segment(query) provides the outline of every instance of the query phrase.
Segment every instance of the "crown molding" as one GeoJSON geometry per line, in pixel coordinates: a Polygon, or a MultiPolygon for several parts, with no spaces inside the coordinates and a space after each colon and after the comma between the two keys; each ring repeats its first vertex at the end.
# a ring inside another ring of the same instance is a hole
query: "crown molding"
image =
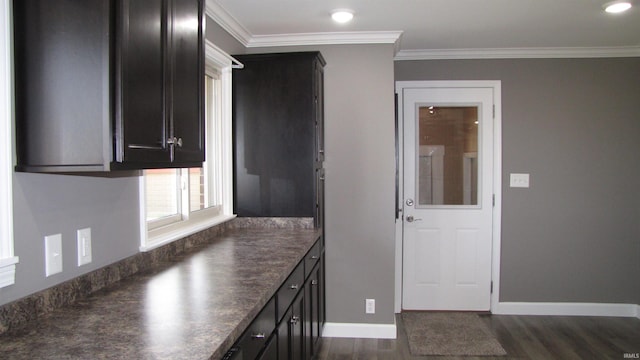
{"type": "Polygon", "coordinates": [[[252,38],[252,34],[230,14],[222,7],[213,0],[206,0],[206,6],[205,11],[206,15],[210,17],[226,31],[246,47],[252,38]]]}
{"type": "Polygon", "coordinates": [[[255,35],[248,42],[247,47],[261,47],[284,46],[319,45],[359,44],[396,44],[403,31],[371,31],[369,32],[336,32],[314,33],[285,34],[269,35],[255,35]]]}
{"type": "Polygon", "coordinates": [[[640,46],[628,46],[626,47],[580,47],[558,48],[553,47],[549,48],[498,48],[476,49],[441,49],[419,50],[400,50],[396,55],[394,60],[400,61],[405,60],[472,59],[504,59],[527,58],[594,58],[617,57],[640,57],[640,46]]]}

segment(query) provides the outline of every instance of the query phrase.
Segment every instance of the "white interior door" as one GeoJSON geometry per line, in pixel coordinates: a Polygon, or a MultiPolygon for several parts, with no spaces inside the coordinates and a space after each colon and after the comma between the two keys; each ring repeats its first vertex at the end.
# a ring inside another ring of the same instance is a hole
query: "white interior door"
{"type": "Polygon", "coordinates": [[[482,311],[490,310],[491,296],[492,215],[493,199],[493,126],[494,93],[492,87],[447,87],[441,84],[436,87],[402,88],[403,153],[403,216],[403,235],[402,308],[408,310],[459,310],[482,311]]]}

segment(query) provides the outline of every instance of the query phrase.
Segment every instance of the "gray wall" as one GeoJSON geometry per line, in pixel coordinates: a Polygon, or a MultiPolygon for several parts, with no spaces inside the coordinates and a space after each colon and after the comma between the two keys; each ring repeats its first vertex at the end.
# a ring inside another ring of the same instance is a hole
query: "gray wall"
{"type": "Polygon", "coordinates": [[[395,148],[393,84],[393,45],[370,45],[366,46],[335,46],[320,49],[328,62],[325,75],[326,186],[327,292],[327,320],[331,322],[348,323],[394,323],[394,285],[395,223],[394,219],[395,183],[395,148]],[[376,315],[365,315],[365,298],[376,299],[376,315]]]}
{"type": "Polygon", "coordinates": [[[502,80],[503,137],[502,212],[501,301],[640,303],[640,193],[639,188],[640,168],[640,58],[616,59],[538,59],[516,60],[400,61],[395,64],[395,80],[502,80]],[[508,177],[511,172],[531,173],[531,187],[527,189],[508,188],[508,177]]]}
{"type": "Polygon", "coordinates": [[[348,323],[371,323],[394,324],[394,203],[395,165],[393,45],[382,45],[347,45],[248,49],[254,53],[265,52],[320,51],[327,62],[325,69],[325,109],[326,229],[327,320],[331,322],[348,323]],[[376,314],[370,315],[365,314],[365,298],[376,298],[376,314]]]}
{"type": "Polygon", "coordinates": [[[100,178],[79,176],[14,173],[13,180],[14,239],[15,253],[21,259],[16,268],[16,284],[0,289],[0,304],[6,303],[104,266],[137,253],[140,244],[139,227],[138,178],[134,176],[118,178],[100,178]],[[63,259],[63,272],[49,277],[45,277],[44,236],[62,233],[63,259]],[[77,267],[76,230],[90,226],[92,233],[92,263],[77,267]]]}

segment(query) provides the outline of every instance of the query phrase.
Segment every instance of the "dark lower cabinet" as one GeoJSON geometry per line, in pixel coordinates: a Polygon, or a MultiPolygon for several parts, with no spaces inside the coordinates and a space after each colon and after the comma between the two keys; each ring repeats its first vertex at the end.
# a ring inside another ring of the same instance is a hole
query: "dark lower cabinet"
{"type": "Polygon", "coordinates": [[[281,286],[277,292],[254,320],[236,343],[223,359],[238,357],[242,359],[279,360],[307,360],[314,359],[319,352],[320,340],[325,320],[324,243],[322,235],[281,286]]]}
{"type": "Polygon", "coordinates": [[[319,271],[319,279],[318,292],[319,290],[318,299],[318,337],[318,341],[322,336],[323,329],[326,322],[326,292],[325,263],[324,248],[323,246],[321,257],[319,261],[320,268],[319,271]]]}
{"type": "Polygon", "coordinates": [[[267,344],[264,351],[263,352],[259,357],[260,360],[278,360],[278,343],[277,338],[278,340],[277,334],[274,333],[274,334],[270,339],[267,344]]]}
{"type": "Polygon", "coordinates": [[[265,347],[272,336],[276,324],[275,317],[275,300],[273,297],[261,311],[257,317],[253,321],[238,341],[236,347],[242,351],[242,355],[244,359],[256,359],[265,347]]]}
{"type": "Polygon", "coordinates": [[[304,316],[305,328],[305,358],[311,359],[316,352],[317,354],[316,343],[318,338],[319,328],[319,278],[318,274],[321,269],[317,263],[311,272],[311,274],[305,283],[305,312],[304,316]]]}
{"type": "Polygon", "coordinates": [[[302,291],[294,300],[287,314],[278,327],[278,360],[297,360],[306,359],[305,355],[304,320],[304,311],[305,297],[302,291]]]}

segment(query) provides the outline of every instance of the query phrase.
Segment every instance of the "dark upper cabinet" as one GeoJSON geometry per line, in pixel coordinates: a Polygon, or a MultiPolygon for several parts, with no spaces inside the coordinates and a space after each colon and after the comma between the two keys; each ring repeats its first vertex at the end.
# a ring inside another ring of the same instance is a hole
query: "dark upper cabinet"
{"type": "Polygon", "coordinates": [[[204,159],[205,134],[204,121],[204,83],[205,79],[204,68],[204,54],[202,24],[204,0],[181,0],[173,2],[172,61],[173,67],[171,83],[171,116],[172,132],[181,145],[175,146],[175,156],[174,161],[181,163],[201,163],[204,159]],[[191,121],[191,119],[198,119],[203,121],[191,121]],[[197,93],[194,89],[200,89],[197,93]]]}
{"type": "Polygon", "coordinates": [[[245,67],[233,73],[233,130],[234,152],[234,208],[239,217],[314,217],[316,213],[317,178],[315,169],[321,168],[324,157],[323,112],[323,69],[325,62],[320,52],[287,53],[243,55],[235,56],[245,67]]]}
{"type": "Polygon", "coordinates": [[[14,0],[14,28],[17,170],[40,172],[85,172],[152,168],[201,166],[204,156],[204,0],[14,0]]]}

